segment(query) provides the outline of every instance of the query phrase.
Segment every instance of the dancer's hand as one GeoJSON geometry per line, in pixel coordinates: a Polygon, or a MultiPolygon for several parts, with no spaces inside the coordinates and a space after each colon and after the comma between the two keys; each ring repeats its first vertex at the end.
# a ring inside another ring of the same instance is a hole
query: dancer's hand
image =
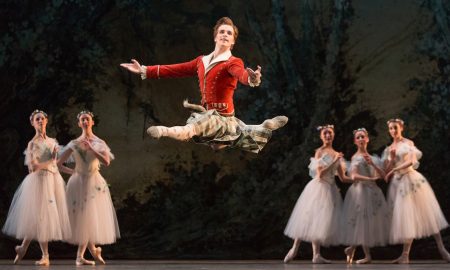
{"type": "Polygon", "coordinates": [[[364,154],[363,157],[368,164],[370,165],[374,165],[373,161],[370,155],[366,154],[364,154]]]}
{"type": "Polygon", "coordinates": [[[397,149],[394,148],[390,149],[389,155],[390,153],[390,159],[393,160],[395,159],[396,154],[396,150],[397,149]]]}
{"type": "Polygon", "coordinates": [[[131,59],[131,62],[133,63],[124,63],[120,64],[120,66],[128,70],[133,73],[138,74],[140,74],[141,70],[141,66],[137,60],[133,59],[131,59]]]}
{"type": "Polygon", "coordinates": [[[92,146],[91,142],[87,139],[83,139],[82,142],[84,146],[87,150],[91,150],[93,149],[92,146]]]}
{"type": "Polygon", "coordinates": [[[344,157],[344,154],[342,152],[338,152],[335,157],[336,160],[338,160],[344,157]]]}
{"type": "Polygon", "coordinates": [[[390,172],[385,175],[384,179],[387,183],[393,175],[394,171],[395,170],[391,170],[390,172]]]}
{"type": "Polygon", "coordinates": [[[259,84],[261,81],[261,66],[258,65],[256,70],[255,71],[250,68],[246,68],[247,71],[251,82],[254,84],[259,84]]]}

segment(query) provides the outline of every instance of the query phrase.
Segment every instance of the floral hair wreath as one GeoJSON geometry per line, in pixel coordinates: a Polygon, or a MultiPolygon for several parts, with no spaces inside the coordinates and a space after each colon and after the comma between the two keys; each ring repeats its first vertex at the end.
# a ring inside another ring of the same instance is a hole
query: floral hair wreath
{"type": "Polygon", "coordinates": [[[365,133],[367,134],[365,135],[368,135],[368,131],[363,127],[361,128],[360,128],[353,130],[353,134],[354,136],[357,132],[361,131],[365,133]]]}
{"type": "Polygon", "coordinates": [[[328,125],[319,126],[317,127],[317,131],[323,131],[321,130],[329,128],[332,129],[334,132],[334,125],[326,124],[328,125]]]}
{"type": "Polygon", "coordinates": [[[94,114],[91,112],[87,110],[84,110],[80,112],[77,114],[77,119],[79,120],[81,116],[81,115],[86,114],[90,115],[92,119],[93,117],[94,119],[94,114]]]}
{"type": "Polygon", "coordinates": [[[390,119],[387,121],[387,125],[389,125],[391,123],[398,123],[402,125],[402,126],[404,125],[404,121],[402,119],[396,118],[392,118],[394,119],[390,119]]]}
{"type": "Polygon", "coordinates": [[[36,110],[33,111],[30,116],[30,121],[32,122],[35,115],[39,113],[43,114],[45,118],[48,118],[47,112],[46,114],[44,111],[36,109],[36,110]]]}

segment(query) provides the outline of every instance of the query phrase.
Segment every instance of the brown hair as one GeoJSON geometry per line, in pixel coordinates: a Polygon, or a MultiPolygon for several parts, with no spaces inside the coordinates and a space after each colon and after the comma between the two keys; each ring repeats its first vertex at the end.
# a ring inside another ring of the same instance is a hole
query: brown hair
{"type": "Polygon", "coordinates": [[[239,32],[237,27],[229,17],[221,17],[216,23],[216,24],[213,29],[213,38],[215,38],[217,34],[218,30],[218,28],[222,25],[229,25],[233,27],[234,33],[234,39],[236,43],[236,41],[238,37],[239,32]]]}

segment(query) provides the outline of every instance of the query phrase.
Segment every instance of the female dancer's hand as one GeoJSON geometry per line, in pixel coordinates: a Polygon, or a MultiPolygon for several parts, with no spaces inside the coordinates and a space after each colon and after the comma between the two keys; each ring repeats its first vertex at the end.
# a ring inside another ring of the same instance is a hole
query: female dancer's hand
{"type": "Polygon", "coordinates": [[[390,172],[385,175],[384,179],[387,183],[393,175],[394,171],[395,170],[391,170],[390,172]]]}
{"type": "Polygon", "coordinates": [[[91,150],[93,149],[92,146],[91,142],[87,139],[83,139],[82,142],[84,146],[85,146],[87,150],[91,150]]]}
{"type": "Polygon", "coordinates": [[[393,160],[395,159],[396,154],[396,150],[397,149],[394,148],[390,149],[389,153],[390,155],[390,159],[393,160]]]}
{"type": "Polygon", "coordinates": [[[367,164],[372,165],[374,165],[373,161],[370,155],[366,154],[363,154],[363,157],[367,163],[367,164]]]}
{"type": "Polygon", "coordinates": [[[140,74],[141,70],[141,66],[137,60],[133,59],[131,59],[131,62],[133,63],[124,63],[120,64],[120,66],[128,70],[133,73],[138,74],[140,74]]]}

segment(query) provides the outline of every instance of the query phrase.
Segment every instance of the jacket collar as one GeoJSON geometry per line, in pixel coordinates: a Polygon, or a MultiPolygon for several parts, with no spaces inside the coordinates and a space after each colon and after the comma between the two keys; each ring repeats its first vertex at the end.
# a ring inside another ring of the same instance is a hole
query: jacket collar
{"type": "Polygon", "coordinates": [[[232,55],[230,50],[228,50],[218,55],[216,58],[212,59],[214,54],[214,52],[213,52],[208,55],[202,57],[202,61],[205,69],[205,76],[207,72],[208,72],[217,64],[224,61],[227,61],[232,55]]]}

